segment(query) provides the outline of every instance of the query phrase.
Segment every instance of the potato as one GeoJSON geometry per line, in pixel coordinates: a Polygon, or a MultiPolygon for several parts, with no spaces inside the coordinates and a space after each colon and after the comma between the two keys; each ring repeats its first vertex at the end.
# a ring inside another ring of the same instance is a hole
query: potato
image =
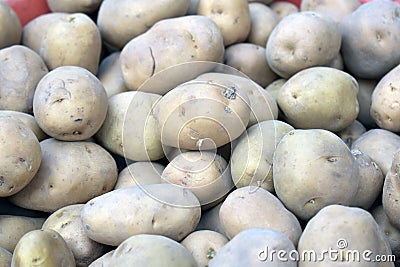
{"type": "Polygon", "coordinates": [[[44,76],[48,73],[48,69],[39,55],[30,49],[20,45],[15,45],[0,50],[0,110],[13,110],[28,113],[32,113],[32,105],[34,93],[37,85],[42,78],[44,76]]]}
{"type": "Polygon", "coordinates": [[[32,115],[22,112],[15,111],[11,110],[0,110],[0,116],[11,116],[22,121],[35,135],[39,142],[40,141],[41,141],[47,138],[49,137],[42,131],[42,130],[37,123],[35,119],[32,115]]]}
{"type": "Polygon", "coordinates": [[[77,266],[87,266],[96,259],[106,252],[106,246],[98,243],[90,239],[86,234],[80,216],[84,204],[77,204],[73,205],[70,205],[59,209],[50,215],[43,224],[42,229],[50,229],[59,233],[73,253],[75,260],[77,266]]]}
{"type": "Polygon", "coordinates": [[[106,117],[99,131],[96,133],[95,138],[101,145],[110,151],[118,155],[134,161],[150,161],[160,159],[164,157],[164,151],[162,146],[160,133],[157,131],[158,127],[156,119],[153,113],[153,108],[160,99],[160,95],[136,91],[130,91],[117,94],[112,97],[108,100],[108,109],[106,117]]]}
{"type": "Polygon", "coordinates": [[[338,53],[334,58],[327,66],[333,68],[340,70],[344,70],[344,65],[343,58],[341,54],[342,53],[338,53]]]}
{"type": "Polygon", "coordinates": [[[107,110],[107,95],[101,82],[92,74],[87,70],[83,68],[74,66],[64,66],[51,71],[41,79],[36,88],[33,100],[33,109],[34,115],[41,129],[50,136],[60,140],[71,141],[81,141],[92,137],[100,128],[106,118],[107,110]]]}
{"type": "Polygon", "coordinates": [[[160,99],[154,109],[154,115],[158,123],[158,128],[161,135],[161,141],[164,145],[186,149],[195,150],[207,150],[216,148],[226,144],[235,139],[242,134],[246,128],[249,121],[250,114],[249,99],[244,91],[239,88],[235,82],[228,81],[208,82],[192,80],[177,87],[170,91],[160,99]]]}
{"type": "Polygon", "coordinates": [[[20,43],[22,32],[22,27],[19,19],[17,15],[13,9],[9,7],[6,3],[2,2],[0,4],[0,23],[2,26],[0,32],[0,49],[11,46],[12,45],[16,45],[20,43]]]}
{"type": "Polygon", "coordinates": [[[301,219],[308,220],[324,207],[333,204],[351,205],[357,192],[359,183],[358,168],[352,155],[346,144],[336,135],[326,130],[318,129],[312,129],[310,130],[294,130],[285,135],[278,144],[275,151],[273,159],[273,178],[275,191],[278,197],[288,209],[301,219]]]}
{"type": "Polygon", "coordinates": [[[226,234],[219,218],[219,212],[223,202],[222,202],[217,205],[203,212],[202,213],[201,218],[195,230],[208,230],[212,231],[217,232],[225,236],[226,236],[226,234]]]}
{"type": "Polygon", "coordinates": [[[278,77],[269,67],[265,57],[265,48],[261,46],[249,43],[240,43],[229,46],[226,50],[225,55],[225,63],[230,66],[242,72],[252,80],[264,88],[278,77]]]}
{"type": "Polygon", "coordinates": [[[265,4],[269,4],[274,0],[248,0],[249,3],[256,2],[262,3],[265,4]]]}
{"type": "Polygon", "coordinates": [[[111,250],[100,257],[94,261],[90,264],[89,263],[88,267],[103,267],[108,266],[108,265],[115,250],[111,250]]]}
{"type": "Polygon", "coordinates": [[[221,30],[223,37],[225,47],[226,46],[236,43],[241,42],[246,40],[251,28],[251,21],[248,2],[247,0],[200,0],[198,6],[197,14],[205,16],[211,18],[221,30]]]}
{"type": "Polygon", "coordinates": [[[268,6],[264,4],[255,2],[256,3],[249,3],[249,9],[251,20],[251,27],[250,32],[247,38],[248,42],[261,46],[265,48],[268,38],[273,29],[279,22],[279,18],[277,14],[268,6]]]}
{"type": "Polygon", "coordinates": [[[288,124],[277,120],[271,120],[258,123],[249,128],[239,139],[238,143],[234,149],[231,157],[230,166],[233,180],[237,188],[250,185],[260,187],[271,192],[274,192],[273,181],[273,175],[272,168],[273,156],[277,145],[283,136],[294,128],[288,124]]]}
{"type": "Polygon", "coordinates": [[[215,23],[209,18],[202,16],[187,16],[178,18],[161,20],[145,33],[134,38],[125,45],[121,52],[121,67],[125,83],[128,88],[132,90],[138,89],[146,80],[159,72],[177,64],[196,61],[202,61],[221,62],[224,55],[224,48],[223,39],[221,31],[215,23]]]}
{"type": "Polygon", "coordinates": [[[292,14],[297,13],[299,12],[299,8],[297,6],[290,2],[282,1],[278,1],[270,4],[270,8],[276,13],[279,19],[279,21],[281,20],[285,17],[292,14]]]}
{"type": "Polygon", "coordinates": [[[387,257],[391,254],[391,249],[383,233],[369,212],[359,208],[349,207],[338,205],[331,205],[324,208],[313,217],[307,224],[299,241],[298,248],[299,255],[307,255],[307,250],[310,260],[300,261],[298,267],[311,266],[394,266],[392,262],[387,261],[375,262],[376,256],[387,257]],[[334,251],[330,254],[326,253],[327,250],[334,251]],[[319,260],[315,260],[317,255],[319,260]]]}
{"type": "Polygon", "coordinates": [[[342,130],[338,132],[337,133],[337,134],[347,145],[350,149],[355,140],[357,140],[360,136],[366,132],[366,129],[359,121],[355,120],[352,124],[342,130]]]}
{"type": "Polygon", "coordinates": [[[180,243],[189,250],[193,256],[196,261],[198,266],[208,266],[210,260],[214,258],[219,249],[227,243],[228,239],[223,235],[217,232],[212,231],[208,230],[204,230],[198,231],[193,232],[187,236],[184,240],[180,243]]]}
{"type": "Polygon", "coordinates": [[[217,204],[234,187],[230,171],[224,158],[212,152],[204,151],[192,151],[182,153],[172,160],[165,168],[162,174],[163,181],[177,185],[190,190],[198,199],[203,208],[208,208],[217,204]]]}
{"type": "Polygon", "coordinates": [[[379,81],[373,80],[357,79],[357,81],[359,85],[359,92],[357,96],[359,104],[359,113],[357,118],[363,125],[369,129],[377,127],[375,122],[371,115],[370,114],[370,110],[372,102],[372,94],[378,82],[379,81]]]}
{"type": "Polygon", "coordinates": [[[353,206],[357,206],[363,208],[367,210],[371,207],[381,192],[383,187],[384,177],[381,170],[373,160],[367,155],[358,150],[350,150],[355,160],[358,165],[359,184],[357,193],[352,204],[353,206]]]}
{"type": "Polygon", "coordinates": [[[40,47],[40,55],[44,60],[49,69],[52,70],[62,66],[76,66],[85,68],[93,74],[97,73],[99,63],[101,50],[101,38],[100,33],[95,23],[86,15],[82,13],[74,13],[64,16],[62,16],[48,25],[40,47]]]}
{"type": "Polygon", "coordinates": [[[149,2],[145,0],[103,0],[98,13],[97,24],[106,45],[114,48],[115,49],[122,49],[126,43],[135,37],[147,31],[153,25],[157,22],[164,19],[182,16],[187,12],[190,0],[155,0],[149,6],[149,2]]]}
{"type": "Polygon", "coordinates": [[[278,95],[280,90],[287,81],[287,79],[279,78],[281,79],[278,79],[269,84],[265,89],[276,101],[278,97],[278,95]]]}
{"type": "Polygon", "coordinates": [[[341,37],[339,29],[336,23],[328,16],[309,11],[307,12],[301,12],[290,15],[282,19],[278,25],[274,28],[269,37],[266,47],[266,53],[267,61],[271,69],[283,78],[288,78],[299,71],[310,67],[327,65],[336,57],[339,52],[341,43],[341,37]]]}
{"type": "Polygon", "coordinates": [[[384,183],[383,191],[382,204],[385,212],[390,222],[398,229],[400,229],[400,214],[399,210],[400,188],[399,174],[400,164],[400,151],[398,150],[393,156],[393,158],[390,169],[386,175],[384,183]]]}
{"type": "Polygon", "coordinates": [[[114,187],[117,177],[117,167],[115,161],[107,151],[97,144],[90,142],[70,142],[60,141],[53,139],[46,139],[40,143],[42,154],[42,161],[39,170],[31,181],[23,190],[9,198],[10,202],[16,205],[24,208],[49,212],[53,212],[60,208],[73,204],[84,203],[90,199],[110,191],[114,187]]]}
{"type": "Polygon", "coordinates": [[[227,237],[231,239],[245,229],[258,227],[273,230],[275,230],[284,234],[296,245],[300,236],[302,231],[298,220],[290,211],[286,209],[282,202],[271,193],[259,187],[248,186],[239,188],[230,193],[223,203],[220,209],[219,216],[227,237]]]}
{"type": "Polygon", "coordinates": [[[0,215],[0,247],[7,250],[12,253],[14,250],[16,245],[21,237],[25,234],[33,230],[41,229],[42,226],[45,220],[44,218],[37,218],[21,216],[9,215],[0,215]]]}
{"type": "Polygon", "coordinates": [[[120,65],[120,52],[114,52],[109,55],[102,60],[98,72],[97,77],[102,83],[106,91],[108,98],[114,95],[128,90],[124,82],[120,65]]]}
{"type": "Polygon", "coordinates": [[[242,231],[238,234],[224,246],[222,247],[208,265],[210,267],[228,267],[251,266],[268,266],[281,267],[285,266],[289,267],[293,267],[297,266],[297,263],[293,261],[279,261],[277,255],[267,255],[270,253],[268,249],[278,252],[279,250],[279,257],[281,257],[283,251],[287,255],[295,251],[295,247],[290,239],[280,232],[268,229],[256,228],[251,228],[242,231]]]}
{"type": "Polygon", "coordinates": [[[397,135],[387,130],[381,129],[371,129],[360,136],[353,144],[351,148],[356,149],[366,154],[378,165],[382,172],[385,177],[391,167],[393,157],[395,153],[400,147],[400,137],[397,135]]]}
{"type": "Polygon", "coordinates": [[[72,2],[68,0],[47,0],[48,5],[51,11],[54,12],[64,12],[73,13],[78,12],[87,13],[91,13],[97,10],[101,4],[102,0],[80,0],[76,1],[76,0],[72,2]]]}
{"type": "Polygon", "coordinates": [[[335,132],[339,131],[351,125],[357,117],[359,111],[359,107],[357,97],[358,89],[358,85],[355,79],[350,75],[345,72],[333,68],[325,67],[312,67],[299,72],[290,78],[279,91],[277,100],[278,104],[289,124],[296,128],[309,129],[323,129],[335,132]]]}
{"type": "Polygon", "coordinates": [[[230,74],[230,73],[209,72],[201,75],[196,78],[196,80],[205,81],[209,83],[214,83],[212,82],[220,83],[224,83],[228,81],[234,82],[236,85],[246,93],[249,99],[249,105],[251,109],[249,121],[247,128],[259,122],[276,119],[278,115],[278,107],[272,96],[261,87],[250,79],[243,76],[243,74],[237,73],[230,74]]]}
{"type": "Polygon", "coordinates": [[[56,231],[47,229],[48,230],[34,230],[27,233],[19,240],[12,257],[12,267],[23,266],[51,266],[74,267],[76,266],[72,252],[64,240],[56,231]]]}
{"type": "Polygon", "coordinates": [[[397,108],[400,107],[400,103],[399,101],[400,95],[399,91],[400,87],[400,80],[398,77],[400,74],[400,65],[399,65],[388,72],[378,83],[372,93],[371,100],[370,114],[378,126],[383,129],[386,129],[393,132],[400,132],[400,113],[397,108]]]}
{"type": "Polygon", "coordinates": [[[341,50],[346,68],[350,73],[359,78],[368,79],[379,79],[391,69],[400,63],[400,54],[397,37],[400,33],[400,21],[399,17],[400,11],[400,7],[391,1],[373,1],[362,5],[356,10],[341,21],[340,26],[340,30],[342,34],[342,45],[341,50]]]}
{"type": "Polygon", "coordinates": [[[33,132],[20,120],[12,116],[6,115],[0,115],[0,152],[0,197],[7,197],[15,194],[23,189],[33,178],[38,170],[42,160],[39,142],[33,132]]]}
{"type": "Polygon", "coordinates": [[[152,162],[134,162],[129,165],[120,172],[116,183],[114,189],[117,189],[134,185],[140,185],[138,186],[149,184],[158,184],[163,182],[161,177],[162,173],[165,168],[164,166],[158,163],[152,162]]]}
{"type": "Polygon", "coordinates": [[[300,7],[302,12],[307,11],[312,11],[320,13],[329,16],[339,24],[343,19],[345,17],[353,12],[362,4],[357,0],[341,0],[333,2],[328,0],[303,0],[300,7]]]}
{"type": "Polygon", "coordinates": [[[130,236],[141,234],[154,234],[169,237],[177,241],[181,240],[194,230],[199,221],[201,212],[200,205],[198,200],[191,191],[171,184],[152,184],[154,185],[132,186],[118,189],[93,199],[86,203],[81,213],[81,218],[88,236],[97,242],[113,246],[117,246],[130,236]]]}
{"type": "Polygon", "coordinates": [[[12,258],[12,253],[5,249],[1,247],[0,248],[0,265],[3,266],[8,267],[6,266],[11,266],[12,258]]]}
{"type": "Polygon", "coordinates": [[[128,238],[117,247],[110,260],[110,266],[132,266],[155,267],[173,266],[196,267],[197,265],[195,260],[189,251],[179,243],[169,238],[159,235],[140,234],[128,238]]]}

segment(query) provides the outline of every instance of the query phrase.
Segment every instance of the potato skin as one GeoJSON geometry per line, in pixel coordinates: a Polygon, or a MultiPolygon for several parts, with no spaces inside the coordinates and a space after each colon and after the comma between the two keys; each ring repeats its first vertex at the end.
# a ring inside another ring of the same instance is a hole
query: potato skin
{"type": "Polygon", "coordinates": [[[164,166],[158,163],[154,162],[135,162],[130,164],[119,173],[117,181],[115,185],[114,189],[117,189],[134,185],[139,185],[139,186],[147,184],[155,184],[162,183],[162,176],[161,178],[162,173],[165,168],[164,166]]]}
{"type": "Polygon", "coordinates": [[[132,186],[118,189],[93,199],[86,203],[81,213],[81,218],[88,236],[97,242],[113,246],[117,246],[130,236],[140,234],[159,234],[173,239],[179,241],[194,230],[200,219],[201,211],[199,201],[189,190],[170,184],[152,184],[154,185],[132,186]],[[107,229],[103,226],[107,224],[107,229]]]}
{"type": "Polygon", "coordinates": [[[268,6],[264,4],[255,2],[256,3],[249,3],[249,9],[251,20],[251,28],[247,40],[249,42],[261,46],[265,48],[268,39],[270,34],[279,21],[278,15],[268,6]]]}
{"type": "Polygon", "coordinates": [[[51,11],[54,12],[64,12],[73,13],[78,12],[87,13],[91,13],[97,10],[103,0],[76,0],[72,2],[68,0],[47,0],[48,5],[51,11]]]}
{"type": "Polygon", "coordinates": [[[357,118],[367,129],[377,128],[377,126],[374,120],[370,114],[370,110],[372,103],[372,95],[375,88],[378,82],[377,80],[373,80],[357,79],[357,81],[359,85],[359,92],[357,96],[359,104],[359,114],[357,118]]]}
{"type": "Polygon", "coordinates": [[[97,76],[102,83],[106,91],[108,98],[114,95],[128,90],[124,82],[121,69],[120,56],[120,52],[114,52],[109,55],[102,60],[100,64],[97,76]]]}
{"type": "Polygon", "coordinates": [[[83,203],[92,198],[110,191],[114,187],[117,177],[117,167],[115,161],[109,153],[103,147],[91,142],[71,142],[59,141],[52,138],[42,141],[40,144],[42,152],[42,162],[38,172],[32,180],[23,190],[9,198],[10,202],[18,206],[30,209],[49,212],[53,212],[62,207],[72,204],[83,203]]]}
{"type": "Polygon", "coordinates": [[[1,247],[0,248],[0,265],[3,266],[11,266],[12,258],[12,253],[5,249],[1,247]]]}
{"type": "Polygon", "coordinates": [[[16,13],[6,3],[2,2],[0,4],[0,22],[2,26],[0,32],[0,49],[13,45],[16,45],[20,43],[21,36],[22,32],[22,27],[19,19],[16,13]]]}
{"type": "Polygon", "coordinates": [[[111,250],[100,257],[91,263],[88,267],[103,267],[108,266],[108,265],[115,250],[111,250]]]}
{"type": "Polygon", "coordinates": [[[357,140],[360,136],[366,132],[366,128],[357,120],[355,120],[352,124],[342,130],[338,132],[337,133],[337,134],[347,145],[350,149],[355,140],[357,140]]]}
{"type": "Polygon", "coordinates": [[[389,220],[396,228],[400,229],[400,214],[399,210],[400,188],[399,176],[400,164],[400,152],[399,150],[394,154],[390,169],[386,175],[384,183],[383,191],[382,204],[385,212],[389,220]]]}
{"type": "Polygon", "coordinates": [[[327,15],[331,17],[335,22],[340,23],[343,19],[343,18],[355,11],[361,4],[358,0],[341,0],[333,2],[328,0],[303,0],[300,7],[302,12],[307,11],[312,11],[327,15]]]}
{"type": "Polygon", "coordinates": [[[297,6],[290,2],[282,1],[278,1],[270,4],[271,9],[278,15],[279,21],[283,19],[285,17],[292,14],[297,13],[299,12],[299,8],[297,6]]]}
{"type": "Polygon", "coordinates": [[[0,110],[0,116],[6,115],[7,116],[11,116],[16,118],[20,120],[27,126],[28,126],[35,135],[39,142],[49,137],[42,131],[42,130],[37,123],[36,119],[31,115],[26,113],[17,111],[9,110],[0,110]]]}

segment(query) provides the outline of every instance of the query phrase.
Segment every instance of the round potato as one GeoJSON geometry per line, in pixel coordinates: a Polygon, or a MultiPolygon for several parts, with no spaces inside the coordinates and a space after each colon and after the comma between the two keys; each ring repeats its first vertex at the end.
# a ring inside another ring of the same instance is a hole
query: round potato
{"type": "Polygon", "coordinates": [[[302,0],[300,8],[302,12],[307,11],[312,11],[327,15],[331,17],[335,22],[340,23],[343,19],[343,18],[355,11],[361,4],[358,0],[341,0],[332,2],[328,0],[302,0]]]}
{"type": "Polygon", "coordinates": [[[357,81],[359,85],[359,92],[357,96],[359,104],[359,113],[357,119],[359,121],[366,127],[369,129],[376,128],[377,128],[377,126],[374,120],[370,114],[370,110],[372,103],[372,95],[375,88],[378,82],[377,80],[373,80],[357,79],[357,81]]]}
{"type": "Polygon", "coordinates": [[[51,266],[74,267],[76,266],[73,254],[64,239],[54,230],[46,229],[48,230],[33,230],[24,235],[19,241],[14,251],[12,259],[12,266],[51,266]]]}
{"type": "Polygon", "coordinates": [[[41,163],[42,158],[41,153],[41,148],[38,140],[32,131],[20,120],[12,116],[4,115],[0,115],[0,168],[0,197],[7,197],[15,194],[20,191],[29,184],[37,172],[41,163]]]}
{"type": "Polygon", "coordinates": [[[233,180],[237,188],[250,185],[254,186],[258,186],[271,192],[274,192],[272,166],[274,153],[277,145],[283,136],[294,128],[288,124],[277,120],[271,120],[258,123],[249,128],[246,133],[239,138],[238,143],[234,149],[230,161],[230,165],[233,180]]]}
{"type": "Polygon", "coordinates": [[[183,84],[175,88],[162,97],[154,109],[154,114],[158,123],[158,128],[161,135],[161,141],[164,145],[191,150],[203,150],[214,149],[226,144],[240,136],[245,130],[249,121],[250,114],[249,99],[246,93],[242,90],[233,82],[228,81],[219,83],[199,81],[194,80],[183,84]]]}
{"type": "Polygon", "coordinates": [[[231,239],[243,230],[257,227],[275,230],[284,234],[296,245],[301,234],[302,230],[299,222],[295,216],[288,210],[285,207],[280,200],[271,193],[259,187],[249,186],[245,187],[242,187],[231,192],[221,205],[219,216],[227,237],[231,239]]]}
{"type": "Polygon", "coordinates": [[[279,19],[279,21],[283,19],[285,17],[292,14],[297,13],[299,12],[299,8],[297,6],[290,2],[282,1],[275,1],[270,4],[270,8],[276,13],[279,19]]]}
{"type": "Polygon", "coordinates": [[[368,79],[379,79],[391,69],[400,63],[400,51],[398,48],[398,41],[397,37],[400,33],[400,7],[392,1],[372,1],[362,5],[348,16],[344,18],[340,24],[340,30],[342,34],[342,43],[341,50],[346,68],[350,73],[359,78],[368,79]]]}
{"type": "Polygon", "coordinates": [[[273,159],[273,178],[275,191],[278,197],[286,207],[301,219],[308,220],[324,207],[333,204],[351,205],[357,192],[359,184],[358,168],[348,146],[336,135],[326,130],[316,129],[309,130],[294,130],[285,135],[278,144],[275,151],[273,159]]]}
{"type": "Polygon", "coordinates": [[[265,48],[261,46],[250,43],[240,43],[229,46],[226,50],[225,55],[225,63],[230,66],[240,71],[246,75],[252,80],[262,87],[266,86],[279,77],[273,72],[270,68],[265,57],[265,48]]]}
{"type": "Polygon", "coordinates": [[[244,41],[246,40],[251,28],[251,21],[248,2],[247,0],[210,0],[208,1],[199,1],[197,13],[198,15],[202,15],[211,18],[218,26],[221,30],[225,46],[244,41]]]}
{"type": "Polygon", "coordinates": [[[40,145],[42,152],[42,161],[39,170],[29,184],[21,191],[9,198],[10,202],[18,206],[29,209],[51,212],[71,204],[84,203],[92,198],[108,192],[114,187],[117,177],[117,167],[115,161],[109,153],[103,147],[91,142],[70,142],[60,141],[51,138],[41,142],[40,145]]]}
{"type": "Polygon", "coordinates": [[[24,46],[19,45],[15,45],[0,50],[0,110],[13,110],[28,113],[32,113],[33,99],[36,87],[40,80],[48,73],[48,69],[39,55],[32,50],[24,46]]]}
{"type": "Polygon", "coordinates": [[[135,37],[147,31],[157,22],[164,19],[182,16],[187,12],[190,0],[156,0],[151,2],[151,4],[145,0],[103,0],[98,13],[97,24],[106,45],[116,49],[122,49],[126,43],[135,37]]]}
{"type": "Polygon", "coordinates": [[[0,215],[0,247],[7,250],[12,253],[20,238],[25,234],[33,230],[37,230],[41,228],[45,220],[44,218],[37,218],[21,216],[9,215],[0,215]]]}
{"type": "Polygon", "coordinates": [[[208,266],[210,260],[214,258],[219,249],[225,245],[229,240],[223,235],[217,232],[212,231],[208,230],[202,230],[193,232],[187,236],[184,240],[180,243],[189,250],[193,256],[196,261],[198,266],[208,266]]]}
{"type": "Polygon", "coordinates": [[[121,66],[123,77],[127,87],[132,90],[136,90],[148,79],[159,72],[177,64],[196,61],[222,62],[225,50],[221,31],[215,23],[211,19],[204,16],[185,16],[180,18],[167,19],[160,21],[145,33],[134,38],[125,45],[121,52],[121,66]]]}
{"type": "Polygon", "coordinates": [[[80,216],[84,204],[74,204],[76,205],[71,205],[61,208],[50,215],[43,224],[42,229],[50,229],[58,232],[65,241],[75,257],[76,266],[87,266],[96,259],[106,252],[106,246],[91,240],[86,234],[80,216]]]}
{"type": "Polygon", "coordinates": [[[72,2],[69,0],[47,0],[48,5],[51,11],[54,12],[62,12],[73,13],[78,12],[87,13],[91,13],[97,10],[101,4],[102,0],[76,0],[72,2]]]}
{"type": "Polygon", "coordinates": [[[109,98],[114,95],[128,90],[126,86],[122,75],[120,59],[120,52],[114,52],[109,55],[102,60],[98,72],[97,77],[102,83],[104,87],[109,98]]]}
{"type": "Polygon", "coordinates": [[[171,184],[151,184],[153,185],[133,186],[118,189],[95,198],[86,203],[81,213],[81,218],[88,236],[97,242],[113,246],[117,246],[132,235],[145,234],[149,234],[162,235],[180,241],[194,230],[200,219],[201,212],[199,200],[194,195],[191,191],[171,184]]]}
{"type": "Polygon", "coordinates": [[[349,148],[351,148],[352,144],[363,134],[366,132],[366,129],[359,121],[355,120],[351,125],[338,132],[337,133],[338,136],[346,143],[349,148]]]}
{"type": "Polygon", "coordinates": [[[282,19],[278,25],[274,28],[269,37],[266,47],[266,56],[270,68],[280,76],[284,78],[288,78],[299,71],[310,67],[317,66],[329,65],[339,52],[341,43],[341,35],[337,23],[328,16],[309,11],[307,12],[301,12],[290,15],[282,19]]]}
{"type": "Polygon", "coordinates": [[[386,175],[384,183],[383,191],[382,204],[386,214],[390,222],[398,229],[400,229],[400,206],[399,202],[400,196],[400,181],[399,177],[400,163],[400,152],[399,150],[394,154],[390,169],[386,175]]]}
{"type": "Polygon", "coordinates": [[[342,71],[333,68],[325,67],[313,67],[301,71],[290,78],[279,91],[277,102],[284,115],[292,126],[296,128],[309,129],[323,129],[335,132],[339,131],[351,125],[357,117],[359,110],[357,95],[359,90],[357,82],[352,76],[342,71]]]}
{"type": "Polygon", "coordinates": [[[3,266],[11,266],[12,258],[12,253],[5,249],[1,247],[0,248],[0,265],[3,266]]]}
{"type": "Polygon", "coordinates": [[[152,162],[134,162],[126,167],[119,173],[117,181],[115,185],[114,189],[117,189],[134,185],[140,185],[138,186],[149,184],[157,184],[162,183],[161,175],[165,168],[164,166],[158,163],[152,162]]]}
{"type": "Polygon", "coordinates": [[[277,14],[268,6],[264,4],[255,2],[253,3],[249,3],[249,9],[251,20],[251,28],[247,40],[249,42],[255,44],[259,46],[265,47],[270,34],[275,26],[279,23],[279,18],[277,14]]]}
{"type": "Polygon", "coordinates": [[[39,142],[40,141],[41,141],[49,137],[42,131],[42,130],[37,123],[35,118],[31,115],[23,112],[21,112],[10,110],[0,110],[0,116],[6,115],[7,116],[11,116],[22,121],[27,127],[31,129],[31,130],[35,135],[39,142]]]}
{"type": "Polygon", "coordinates": [[[87,139],[93,136],[100,128],[106,118],[107,110],[107,95],[101,82],[92,74],[87,70],[83,68],[74,66],[64,66],[51,71],[40,80],[35,91],[33,102],[33,109],[34,115],[40,127],[50,136],[60,140],[71,141],[79,141],[87,139]]]}
{"type": "Polygon", "coordinates": [[[0,32],[0,49],[13,45],[16,45],[20,43],[22,32],[22,27],[19,19],[17,15],[12,8],[4,2],[0,2],[0,23],[2,26],[0,32]]]}

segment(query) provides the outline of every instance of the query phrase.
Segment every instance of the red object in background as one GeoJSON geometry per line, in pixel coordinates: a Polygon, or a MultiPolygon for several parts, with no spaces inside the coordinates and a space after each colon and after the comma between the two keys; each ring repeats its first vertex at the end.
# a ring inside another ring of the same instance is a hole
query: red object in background
{"type": "Polygon", "coordinates": [[[298,7],[299,8],[300,8],[301,2],[301,0],[273,0],[273,2],[280,2],[278,1],[284,2],[288,2],[292,3],[298,7]]]}
{"type": "Polygon", "coordinates": [[[17,14],[20,20],[22,26],[26,25],[28,22],[37,17],[43,14],[49,13],[50,11],[49,6],[48,8],[47,0],[2,0],[0,1],[4,2],[10,6],[17,14]]]}

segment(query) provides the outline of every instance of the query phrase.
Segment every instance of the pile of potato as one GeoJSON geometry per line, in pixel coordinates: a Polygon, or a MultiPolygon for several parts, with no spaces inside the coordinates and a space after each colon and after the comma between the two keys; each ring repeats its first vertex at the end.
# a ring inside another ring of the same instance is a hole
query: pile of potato
{"type": "Polygon", "coordinates": [[[300,7],[285,1],[257,0],[154,0],[150,3],[144,0],[47,0],[51,13],[39,16],[22,27],[15,12],[4,3],[0,5],[0,266],[172,266],[176,267],[203,266],[395,266],[396,258],[400,259],[400,66],[400,6],[388,0],[378,0],[362,4],[357,0],[303,0],[300,7]],[[302,253],[316,252],[316,259],[301,259],[302,253]],[[339,250],[339,257],[329,257],[325,250],[339,250]],[[367,257],[351,258],[355,251],[368,253],[367,257]]]}

